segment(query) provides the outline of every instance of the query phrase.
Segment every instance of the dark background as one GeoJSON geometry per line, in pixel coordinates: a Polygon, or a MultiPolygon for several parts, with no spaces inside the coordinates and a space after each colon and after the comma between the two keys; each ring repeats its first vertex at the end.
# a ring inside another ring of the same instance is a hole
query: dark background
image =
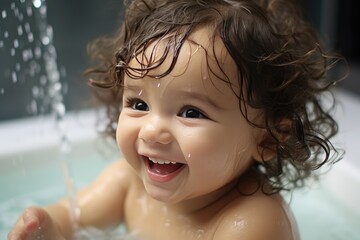
{"type": "MultiPolygon", "coordinates": [[[[53,0],[46,1],[47,9],[47,23],[53,27],[53,40],[57,55],[57,62],[61,75],[60,79],[65,95],[64,102],[68,111],[91,107],[89,99],[91,98],[85,79],[82,74],[88,65],[86,46],[93,39],[102,35],[111,33],[117,29],[121,20],[122,0],[63,0],[59,1],[53,0]]],[[[305,16],[318,30],[327,46],[345,56],[349,63],[351,70],[349,77],[339,85],[352,92],[360,94],[360,85],[359,81],[360,71],[360,42],[359,29],[355,27],[360,21],[358,11],[360,7],[360,1],[354,0],[300,0],[303,7],[305,16]]],[[[0,120],[14,119],[32,115],[29,106],[34,92],[33,85],[39,85],[38,75],[32,78],[17,76],[17,82],[13,82],[11,73],[16,63],[22,56],[17,53],[15,57],[10,57],[10,47],[13,43],[12,32],[19,25],[19,21],[13,16],[12,3],[22,12],[27,10],[20,5],[21,1],[33,8],[32,0],[0,0],[0,42],[2,39],[4,45],[0,50],[0,120]],[[10,36],[6,39],[4,35],[6,30],[10,36]],[[2,14],[5,9],[7,17],[3,18],[2,14]]],[[[23,21],[28,21],[34,32],[34,38],[36,38],[36,26],[34,17],[29,17],[23,21]]]]}

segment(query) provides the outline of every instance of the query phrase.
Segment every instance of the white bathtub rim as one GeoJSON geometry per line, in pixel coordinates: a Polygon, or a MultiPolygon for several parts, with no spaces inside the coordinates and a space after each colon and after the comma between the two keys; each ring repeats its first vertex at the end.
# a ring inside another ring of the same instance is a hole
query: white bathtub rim
{"type": "Polygon", "coordinates": [[[92,109],[68,113],[64,119],[61,128],[57,127],[54,117],[49,115],[43,116],[30,117],[16,120],[0,122],[0,137],[1,141],[0,148],[0,159],[6,156],[14,155],[20,152],[32,151],[59,145],[61,142],[61,135],[57,129],[64,129],[63,131],[69,143],[83,141],[89,139],[93,139],[99,136],[99,131],[96,125],[98,111],[92,109]]]}

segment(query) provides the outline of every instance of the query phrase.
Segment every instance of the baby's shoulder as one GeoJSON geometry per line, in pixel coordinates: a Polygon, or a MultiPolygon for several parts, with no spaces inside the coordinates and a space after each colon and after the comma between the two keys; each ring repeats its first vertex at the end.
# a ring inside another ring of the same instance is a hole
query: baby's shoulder
{"type": "Polygon", "coordinates": [[[295,222],[285,203],[280,196],[270,196],[263,194],[256,194],[252,196],[242,196],[233,200],[224,208],[221,219],[222,219],[218,224],[215,239],[229,239],[266,240],[296,240],[297,227],[295,222]]]}
{"type": "Polygon", "coordinates": [[[98,178],[95,183],[101,183],[109,185],[114,185],[120,187],[122,186],[128,188],[134,180],[135,178],[135,174],[133,170],[129,165],[126,160],[122,159],[115,161],[108,165],[103,171],[98,178]]]}

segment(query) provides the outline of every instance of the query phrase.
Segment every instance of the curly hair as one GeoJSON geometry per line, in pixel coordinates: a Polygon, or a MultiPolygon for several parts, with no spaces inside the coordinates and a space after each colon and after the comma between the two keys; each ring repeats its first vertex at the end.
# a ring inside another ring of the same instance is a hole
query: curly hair
{"type": "MultiPolygon", "coordinates": [[[[338,132],[338,125],[330,114],[335,102],[331,93],[331,102],[324,102],[323,93],[328,92],[337,81],[330,76],[329,71],[341,58],[336,55],[327,54],[320,42],[316,32],[303,18],[299,7],[294,1],[288,0],[134,0],[125,4],[127,8],[124,21],[116,35],[96,39],[89,47],[90,55],[94,60],[94,67],[88,69],[86,73],[91,77],[89,81],[99,99],[106,104],[109,121],[107,125],[106,133],[115,137],[116,123],[122,107],[123,82],[125,74],[134,77],[162,77],[170,73],[176,63],[178,54],[183,43],[196,28],[206,26],[211,27],[213,40],[220,37],[228,52],[235,62],[239,72],[238,84],[241,88],[240,92],[234,92],[239,100],[239,109],[248,122],[256,127],[266,129],[270,137],[262,143],[262,148],[271,150],[276,153],[273,159],[254,165],[267,178],[275,191],[303,186],[305,179],[316,175],[314,171],[326,163],[333,163],[341,158],[340,151],[333,146],[329,139],[338,132]],[[141,69],[132,69],[129,65],[130,60],[142,53],[152,42],[164,38],[168,39],[167,48],[159,62],[142,65],[141,69]],[[265,119],[262,124],[252,122],[247,117],[246,106],[261,110],[265,119]],[[172,57],[172,65],[164,72],[157,76],[150,76],[149,71],[160,65],[168,55],[172,57]],[[282,121],[290,121],[290,127],[284,128],[282,121]],[[139,76],[131,75],[142,70],[139,76]]],[[[229,79],[221,79],[229,84],[229,79]]]]}

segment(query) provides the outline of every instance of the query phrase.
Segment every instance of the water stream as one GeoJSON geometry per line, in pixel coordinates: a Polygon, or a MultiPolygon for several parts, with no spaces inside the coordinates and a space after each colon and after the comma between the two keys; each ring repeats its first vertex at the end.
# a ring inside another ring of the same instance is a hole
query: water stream
{"type": "Polygon", "coordinates": [[[0,96],[8,93],[6,88],[11,87],[23,88],[21,87],[31,86],[30,91],[31,99],[26,107],[27,111],[31,114],[36,115],[41,115],[50,114],[54,117],[55,129],[59,138],[59,146],[63,155],[62,162],[64,176],[70,208],[70,214],[76,234],[76,239],[125,239],[124,234],[119,235],[118,231],[112,232],[107,232],[95,229],[80,229],[77,223],[80,212],[76,199],[76,191],[72,177],[67,156],[71,151],[71,144],[69,141],[64,123],[64,119],[66,112],[66,108],[63,100],[68,85],[63,81],[66,75],[65,67],[58,68],[56,49],[53,41],[54,31],[52,27],[47,21],[47,6],[45,0],[15,0],[3,9],[0,8],[0,62],[1,66],[0,71],[0,96]]]}

